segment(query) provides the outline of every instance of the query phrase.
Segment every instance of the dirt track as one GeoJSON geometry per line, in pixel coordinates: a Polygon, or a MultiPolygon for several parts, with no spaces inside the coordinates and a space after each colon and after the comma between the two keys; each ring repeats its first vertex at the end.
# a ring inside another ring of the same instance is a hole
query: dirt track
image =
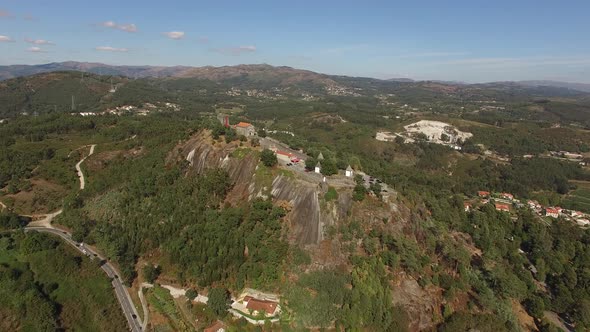
{"type": "Polygon", "coordinates": [[[90,146],[90,151],[88,155],[80,160],[76,165],[76,168],[77,172],[80,182],[80,190],[83,190],[85,187],[85,180],[84,175],[81,169],[81,164],[90,156],[94,153],[94,150],[96,146],[96,144],[94,144],[90,146]]]}

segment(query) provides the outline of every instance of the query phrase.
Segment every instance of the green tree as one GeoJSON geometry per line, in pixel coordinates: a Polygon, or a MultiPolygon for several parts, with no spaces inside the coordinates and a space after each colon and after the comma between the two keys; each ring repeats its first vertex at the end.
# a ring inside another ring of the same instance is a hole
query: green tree
{"type": "Polygon", "coordinates": [[[144,277],[147,282],[152,283],[157,279],[161,272],[161,268],[159,266],[155,266],[151,264],[149,264],[144,267],[142,272],[144,277]]]}
{"type": "Polygon", "coordinates": [[[370,189],[376,196],[381,197],[381,195],[382,187],[380,183],[376,182],[370,185],[370,189]]]}
{"type": "Polygon", "coordinates": [[[315,167],[317,164],[317,160],[314,158],[310,157],[305,160],[305,168],[310,171],[315,169],[315,167]]]}
{"type": "Polygon", "coordinates": [[[338,199],[338,194],[335,188],[330,186],[324,196],[324,197],[326,201],[330,201],[338,199]]]}
{"type": "Polygon", "coordinates": [[[195,299],[198,295],[197,291],[193,288],[190,288],[186,291],[185,296],[190,300],[191,300],[195,299]]]}
{"type": "Polygon", "coordinates": [[[545,306],[544,302],[542,298],[536,295],[533,295],[529,297],[529,298],[525,300],[524,305],[527,310],[529,314],[535,318],[540,319],[542,318],[544,314],[545,306]]]}
{"type": "Polygon", "coordinates": [[[353,192],[353,199],[356,201],[363,201],[367,193],[367,191],[363,184],[357,184],[354,189],[353,192]]]}
{"type": "Polygon", "coordinates": [[[333,159],[325,159],[325,160],[321,162],[321,173],[326,176],[333,175],[338,173],[338,167],[337,169],[336,163],[334,163],[333,159]]]}
{"type": "Polygon", "coordinates": [[[230,299],[228,290],[224,288],[216,288],[211,288],[208,294],[208,300],[207,304],[211,309],[217,316],[225,316],[229,307],[229,301],[230,299]]]}
{"type": "Polygon", "coordinates": [[[261,153],[260,157],[263,164],[268,167],[272,167],[276,165],[278,162],[276,154],[272,151],[268,149],[264,149],[261,153]]]}
{"type": "Polygon", "coordinates": [[[226,143],[229,143],[239,138],[235,130],[230,128],[225,130],[225,139],[226,143]]]}

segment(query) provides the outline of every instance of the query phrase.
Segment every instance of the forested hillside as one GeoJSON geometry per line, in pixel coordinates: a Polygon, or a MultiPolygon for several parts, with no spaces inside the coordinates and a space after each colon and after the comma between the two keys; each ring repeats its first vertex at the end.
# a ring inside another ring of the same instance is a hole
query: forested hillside
{"type": "MultiPolygon", "coordinates": [[[[568,212],[588,213],[589,164],[589,135],[584,96],[572,92],[486,87],[456,87],[440,83],[398,82],[332,77],[344,90],[326,90],[308,82],[273,90],[280,82],[262,75],[255,79],[238,75],[229,79],[173,78],[132,80],[113,76],[116,92],[111,92],[111,77],[85,74],[82,86],[80,72],[45,74],[2,82],[0,93],[5,120],[0,126],[0,200],[12,211],[25,216],[64,210],[52,223],[72,232],[74,240],[94,246],[119,268],[121,278],[136,292],[143,282],[173,284],[201,295],[222,294],[220,311],[194,303],[184,304],[192,314],[207,312],[206,322],[219,319],[237,329],[255,328],[242,320],[233,321],[225,311],[223,294],[237,296],[247,287],[280,295],[281,318],[264,328],[289,329],[492,331],[536,330],[553,332],[559,323],[581,331],[590,328],[590,231],[568,212]],[[393,134],[420,120],[445,122],[447,133],[459,130],[473,134],[464,141],[439,145],[424,133],[409,140],[393,134]],[[253,123],[256,135],[242,136],[234,129],[221,126],[218,117],[227,115],[230,123],[253,123]],[[80,191],[74,166],[81,161],[87,187],[80,191]],[[71,114],[71,93],[79,94],[76,112],[93,112],[84,116],[71,114]],[[545,208],[560,207],[564,211],[555,218],[545,214],[545,208]],[[128,112],[103,112],[126,105],[138,107],[128,112]],[[377,140],[377,133],[392,133],[395,139],[377,140]],[[344,176],[349,165],[357,177],[344,176]],[[297,166],[292,156],[304,158],[297,166]],[[319,161],[322,175],[314,172],[319,161]],[[88,157],[90,144],[97,147],[88,157]]],[[[6,320],[8,330],[24,326],[104,331],[101,318],[85,316],[94,304],[87,304],[77,312],[68,305],[67,287],[38,271],[54,268],[76,281],[75,268],[88,272],[93,263],[69,257],[68,249],[45,236],[15,233],[3,237],[4,253],[5,298],[11,303],[3,317],[23,317],[6,320]],[[24,289],[32,301],[22,304],[12,289],[24,289]]],[[[105,302],[110,290],[99,285],[92,296],[83,284],[72,289],[105,302]]],[[[1,218],[2,229],[20,228],[28,221],[14,216],[1,218]]],[[[162,287],[153,289],[149,299],[162,301],[162,287]]],[[[101,317],[118,321],[120,317],[109,309],[101,317]]]]}
{"type": "MultiPolygon", "coordinates": [[[[69,330],[100,331],[120,331],[126,329],[126,323],[116,300],[109,280],[103,275],[97,262],[79,256],[70,248],[50,236],[33,232],[24,234],[20,233],[0,235],[0,299],[0,328],[4,331],[46,331],[69,330]]],[[[5,218],[3,214],[0,219],[5,218]]]]}

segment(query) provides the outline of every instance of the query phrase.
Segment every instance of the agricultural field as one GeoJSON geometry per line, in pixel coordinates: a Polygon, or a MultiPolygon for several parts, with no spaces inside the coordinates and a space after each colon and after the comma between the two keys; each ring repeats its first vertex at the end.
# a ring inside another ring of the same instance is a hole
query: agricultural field
{"type": "Polygon", "coordinates": [[[172,297],[168,289],[155,285],[154,287],[145,289],[147,299],[151,310],[150,317],[150,323],[154,331],[162,332],[167,331],[191,331],[195,330],[195,318],[191,312],[191,305],[184,296],[176,299],[172,297]]]}
{"type": "Polygon", "coordinates": [[[563,203],[564,207],[572,209],[579,210],[583,212],[590,213],[590,184],[586,184],[582,185],[578,185],[578,189],[573,191],[564,198],[563,203]]]}

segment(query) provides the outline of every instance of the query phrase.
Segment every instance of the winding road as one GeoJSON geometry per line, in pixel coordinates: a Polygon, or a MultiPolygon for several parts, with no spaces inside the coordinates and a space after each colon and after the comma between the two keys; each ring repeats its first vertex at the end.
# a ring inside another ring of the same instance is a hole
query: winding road
{"type": "Polygon", "coordinates": [[[34,231],[47,233],[59,236],[67,243],[74,247],[83,254],[92,258],[92,259],[96,258],[103,262],[101,269],[106,273],[108,277],[112,279],[112,284],[117,298],[120,304],[124,314],[128,322],[131,331],[138,332],[142,332],[142,325],[138,317],[136,309],[126,288],[123,284],[118,275],[115,268],[102,256],[83,244],[76,243],[68,232],[53,228],[33,226],[27,226],[24,231],[34,231]]]}
{"type": "MultiPolygon", "coordinates": [[[[59,210],[45,215],[33,216],[30,217],[42,217],[44,218],[31,222],[25,229],[25,231],[34,231],[46,233],[59,236],[66,242],[91,259],[99,259],[101,263],[101,268],[112,281],[112,285],[119,303],[128,322],[130,331],[137,332],[144,331],[147,324],[147,304],[142,296],[140,296],[145,317],[143,325],[139,317],[130,295],[127,289],[123,284],[114,266],[104,257],[92,249],[82,243],[75,242],[69,232],[55,228],[50,222],[63,211],[59,210]]],[[[86,158],[93,154],[96,144],[92,144],[88,156],[84,157],[76,164],[76,168],[80,181],[80,190],[84,190],[85,184],[84,175],[80,167],[86,158]]]]}

